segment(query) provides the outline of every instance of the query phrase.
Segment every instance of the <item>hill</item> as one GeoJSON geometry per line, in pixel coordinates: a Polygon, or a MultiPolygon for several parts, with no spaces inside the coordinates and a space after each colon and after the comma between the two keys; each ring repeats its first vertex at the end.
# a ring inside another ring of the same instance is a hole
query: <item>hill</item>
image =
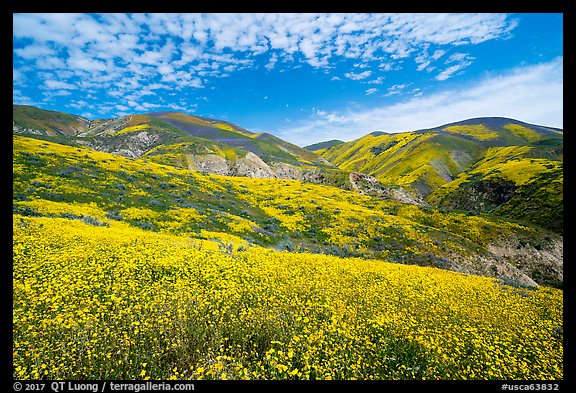
{"type": "Polygon", "coordinates": [[[204,173],[211,173],[262,178],[294,178],[321,181],[333,178],[346,178],[346,175],[322,158],[306,150],[266,133],[255,134],[229,122],[175,112],[159,112],[125,116],[117,118],[90,121],[73,115],[26,106],[13,105],[13,132],[65,144],[86,146],[96,150],[133,158],[147,157],[160,163],[197,170],[204,173]]]}
{"type": "Polygon", "coordinates": [[[14,128],[20,132],[40,135],[42,134],[52,136],[65,136],[76,135],[93,125],[91,121],[81,117],[54,111],[43,110],[32,106],[13,105],[13,122],[14,128]]]}
{"type": "Polygon", "coordinates": [[[528,124],[516,120],[503,118],[476,118],[428,129],[402,133],[391,134],[376,132],[355,140],[329,148],[320,155],[343,170],[362,172],[373,176],[384,184],[399,185],[413,191],[435,206],[481,212],[487,212],[538,224],[561,233],[563,225],[562,189],[563,131],[558,129],[528,124]]]}
{"type": "Polygon", "coordinates": [[[542,285],[562,286],[562,237],[551,232],[487,215],[451,212],[401,203],[331,187],[296,180],[221,176],[160,164],[146,157],[136,159],[14,134],[13,139],[13,377],[20,379],[487,379],[563,379],[563,291],[542,285]]]}
{"type": "Polygon", "coordinates": [[[339,140],[331,140],[329,141],[321,142],[310,145],[304,147],[304,149],[315,152],[317,154],[321,154],[330,148],[344,143],[346,142],[339,140]]]}
{"type": "Polygon", "coordinates": [[[398,202],[323,185],[283,179],[256,179],[203,174],[185,169],[166,166],[145,158],[136,160],[79,147],[67,146],[16,135],[13,144],[13,181],[14,213],[27,216],[61,217],[96,222],[115,220],[148,230],[187,235],[205,239],[233,239],[237,242],[285,250],[370,258],[396,262],[438,267],[467,273],[498,277],[526,285],[544,284],[562,286],[562,238],[548,231],[487,216],[447,212],[398,202]]]}

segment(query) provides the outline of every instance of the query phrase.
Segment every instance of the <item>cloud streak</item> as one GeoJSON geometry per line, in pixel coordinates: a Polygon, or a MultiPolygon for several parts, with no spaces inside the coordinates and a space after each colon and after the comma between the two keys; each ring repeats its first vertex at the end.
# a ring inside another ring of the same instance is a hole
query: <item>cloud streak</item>
{"type": "Polygon", "coordinates": [[[498,75],[487,75],[473,84],[422,96],[415,97],[392,105],[354,111],[348,110],[337,113],[317,112],[313,118],[295,126],[279,130],[278,136],[299,145],[304,145],[331,139],[353,140],[376,130],[391,132],[401,132],[433,127],[452,122],[477,117],[508,117],[535,124],[563,128],[563,61],[561,57],[549,62],[525,67],[519,67],[498,75]]]}

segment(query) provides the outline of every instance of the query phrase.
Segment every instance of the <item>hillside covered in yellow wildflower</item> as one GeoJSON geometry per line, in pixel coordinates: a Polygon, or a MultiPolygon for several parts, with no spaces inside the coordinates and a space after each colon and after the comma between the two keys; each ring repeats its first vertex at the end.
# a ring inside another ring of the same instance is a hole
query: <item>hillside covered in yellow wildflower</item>
{"type": "MultiPolygon", "coordinates": [[[[514,379],[558,380],[563,378],[563,283],[562,236],[557,232],[517,220],[477,212],[403,203],[378,195],[361,194],[352,189],[287,178],[261,178],[203,173],[178,163],[183,156],[173,150],[177,144],[159,146],[135,159],[67,142],[67,135],[20,135],[13,135],[13,374],[16,379],[514,379]]],[[[119,136],[142,132],[141,123],[118,129],[119,136]]],[[[224,123],[210,123],[212,128],[243,135],[241,131],[224,123]]],[[[504,165],[503,150],[494,149],[494,162],[504,165]]],[[[326,165],[337,176],[348,172],[326,165]]],[[[321,168],[321,159],[307,164],[321,168]]],[[[169,116],[173,125],[183,120],[169,116]]],[[[434,196],[442,198],[440,186],[434,196]]]]}
{"type": "Polygon", "coordinates": [[[466,275],[430,267],[409,266],[373,260],[271,250],[229,238],[216,242],[187,236],[156,233],[113,220],[98,223],[59,217],[34,217],[14,215],[14,377],[18,379],[452,379],[563,379],[562,291],[546,287],[536,289],[516,288],[490,278],[466,275]]]}
{"type": "Polygon", "coordinates": [[[507,118],[487,117],[466,120],[433,128],[393,134],[378,131],[349,142],[337,144],[317,150],[323,157],[343,170],[360,172],[371,175],[383,183],[401,186],[416,193],[433,206],[472,212],[484,212],[528,222],[562,233],[563,229],[563,130],[530,124],[507,118]]]}

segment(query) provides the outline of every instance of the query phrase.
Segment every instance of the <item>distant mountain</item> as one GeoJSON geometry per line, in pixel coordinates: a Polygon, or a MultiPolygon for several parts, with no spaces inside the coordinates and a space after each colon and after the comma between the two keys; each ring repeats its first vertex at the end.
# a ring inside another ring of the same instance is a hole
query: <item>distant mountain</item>
{"type": "Polygon", "coordinates": [[[344,141],[338,140],[330,140],[328,141],[320,142],[306,146],[305,145],[304,149],[315,152],[315,153],[320,154],[332,147],[345,143],[344,141]]]}
{"type": "Polygon", "coordinates": [[[534,125],[507,118],[490,117],[470,119],[433,128],[409,132],[390,134],[378,131],[355,140],[334,146],[323,152],[321,156],[346,171],[355,171],[371,175],[384,184],[399,185],[415,192],[432,205],[471,211],[495,213],[518,219],[532,222],[562,233],[563,219],[563,129],[534,125]]]}
{"type": "Polygon", "coordinates": [[[266,133],[253,133],[230,122],[176,112],[159,112],[131,115],[115,118],[91,121],[78,116],[26,106],[13,105],[13,132],[66,144],[83,145],[99,151],[112,153],[132,158],[146,158],[160,163],[197,170],[204,173],[266,178],[280,177],[316,181],[345,182],[347,175],[318,155],[266,133]]]}

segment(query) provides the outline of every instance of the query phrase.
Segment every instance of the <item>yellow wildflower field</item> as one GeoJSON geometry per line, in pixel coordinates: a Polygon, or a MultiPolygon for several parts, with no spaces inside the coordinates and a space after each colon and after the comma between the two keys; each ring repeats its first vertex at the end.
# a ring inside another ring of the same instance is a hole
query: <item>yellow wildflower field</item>
{"type": "MultiPolygon", "coordinates": [[[[389,263],[383,261],[303,253],[280,252],[247,243],[238,248],[221,240],[204,240],[184,235],[148,231],[110,219],[104,226],[60,217],[32,217],[15,214],[13,224],[13,376],[17,379],[445,379],[563,379],[563,303],[561,290],[544,287],[533,289],[514,288],[489,277],[472,276],[434,268],[389,263]]],[[[238,220],[233,225],[246,225],[238,220]]]]}

